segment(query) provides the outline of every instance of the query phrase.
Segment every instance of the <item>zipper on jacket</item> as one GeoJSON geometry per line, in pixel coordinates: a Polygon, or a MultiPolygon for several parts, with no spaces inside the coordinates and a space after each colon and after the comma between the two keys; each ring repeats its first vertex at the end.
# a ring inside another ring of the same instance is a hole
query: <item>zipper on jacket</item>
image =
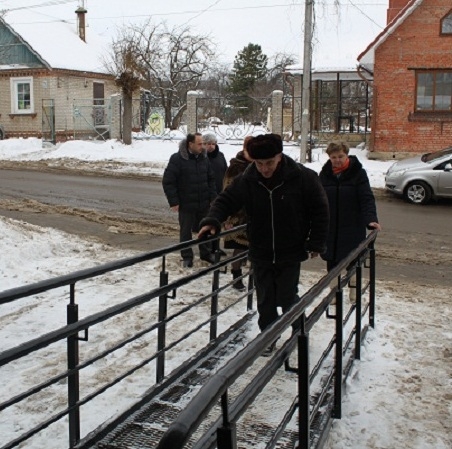
{"type": "Polygon", "coordinates": [[[258,183],[263,186],[267,191],[269,194],[270,203],[271,215],[271,221],[272,239],[273,259],[273,263],[276,263],[276,257],[275,238],[275,234],[274,217],[273,196],[273,192],[284,184],[284,180],[282,183],[276,186],[271,190],[265,186],[266,185],[261,182],[258,183]]]}

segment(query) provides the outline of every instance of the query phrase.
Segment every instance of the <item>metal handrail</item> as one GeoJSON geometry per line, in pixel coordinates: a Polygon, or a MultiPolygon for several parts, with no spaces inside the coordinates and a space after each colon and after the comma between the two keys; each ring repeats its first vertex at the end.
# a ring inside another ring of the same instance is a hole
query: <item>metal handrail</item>
{"type": "MultiPolygon", "coordinates": [[[[172,282],[168,282],[168,278],[165,272],[165,255],[192,246],[198,245],[205,240],[195,239],[154,251],[141,254],[55,278],[0,292],[0,305],[5,304],[40,293],[64,286],[70,286],[70,302],[67,306],[68,312],[68,320],[66,325],[4,351],[0,353],[0,367],[26,356],[53,343],[67,339],[68,369],[0,403],[1,411],[66,378],[68,379],[68,406],[52,414],[14,440],[8,442],[1,448],[11,448],[15,447],[66,415],[69,415],[69,435],[70,447],[74,447],[80,440],[80,428],[79,407],[86,403],[151,361],[156,360],[158,374],[156,382],[159,383],[164,378],[164,353],[203,327],[210,324],[211,328],[211,340],[216,339],[216,320],[236,304],[248,297],[245,312],[249,310],[249,295],[252,295],[252,289],[227,306],[213,310],[211,314],[183,335],[169,344],[159,348],[152,356],[147,356],[139,363],[90,393],[83,398],[79,397],[79,384],[78,375],[79,371],[143,335],[156,329],[160,332],[168,323],[192,308],[200,305],[209,299],[213,302],[231,283],[219,286],[217,273],[229,264],[246,256],[246,253],[220,260],[216,252],[217,262],[207,267],[198,270],[172,282]],[[88,340],[88,328],[154,299],[165,302],[171,293],[186,285],[210,274],[216,276],[217,281],[213,283],[212,291],[192,303],[157,321],[134,335],[118,342],[111,347],[79,363],[78,356],[78,341],[88,340]],[[96,277],[106,273],[127,267],[162,257],[160,286],[142,294],[79,320],[75,300],[75,284],[79,281],[96,277]],[[86,337],[78,337],[83,331],[86,337]]],[[[229,234],[243,231],[246,224],[211,237],[214,249],[218,250],[219,239],[229,234]]]]}
{"type": "MultiPolygon", "coordinates": [[[[372,246],[377,236],[377,231],[373,230],[362,243],[307,292],[300,299],[296,304],[279,319],[261,333],[212,377],[205,384],[187,406],[179,415],[163,436],[156,449],[181,449],[189,437],[198,427],[203,419],[233,383],[246,371],[268,346],[296,321],[301,319],[309,305],[329,286],[331,281],[336,278],[368,249],[369,245],[372,246]]],[[[283,354],[281,360],[289,354],[283,354]]],[[[352,272],[356,269],[352,267],[352,272]]]]}
{"type": "MultiPolygon", "coordinates": [[[[194,246],[205,241],[202,239],[195,239],[189,241],[183,242],[141,254],[121,259],[94,267],[76,271],[67,275],[64,275],[30,284],[6,290],[0,292],[0,305],[8,303],[20,298],[29,296],[53,289],[69,285],[79,281],[96,277],[109,272],[128,267],[147,261],[153,260],[161,257],[171,252],[177,251],[194,246]]],[[[241,225],[232,229],[223,231],[217,235],[208,238],[216,241],[226,236],[246,229],[246,225],[241,225]]]]}

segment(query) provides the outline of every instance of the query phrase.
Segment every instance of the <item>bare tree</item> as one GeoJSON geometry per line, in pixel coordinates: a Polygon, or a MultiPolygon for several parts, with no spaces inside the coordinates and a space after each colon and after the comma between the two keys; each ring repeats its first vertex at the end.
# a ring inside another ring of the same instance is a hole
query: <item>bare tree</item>
{"type": "Polygon", "coordinates": [[[284,72],[287,66],[297,63],[297,58],[294,54],[290,54],[282,52],[278,52],[271,57],[269,63],[268,81],[272,90],[278,89],[283,91],[285,96],[292,93],[289,88],[284,81],[284,72]]]}
{"type": "Polygon", "coordinates": [[[133,35],[126,30],[128,29],[122,29],[117,38],[113,40],[111,52],[106,63],[109,72],[115,75],[116,85],[121,88],[123,105],[122,110],[122,118],[123,128],[122,137],[124,143],[130,145],[132,141],[132,107],[133,95],[140,87],[140,81],[142,78],[140,71],[140,67],[137,63],[136,57],[137,51],[137,42],[133,39],[133,35]]]}
{"type": "Polygon", "coordinates": [[[144,79],[143,86],[151,91],[152,96],[165,111],[165,126],[174,129],[179,126],[183,113],[186,109],[186,95],[189,90],[198,90],[201,79],[209,74],[209,68],[214,61],[214,45],[208,36],[192,34],[189,27],[168,29],[165,23],[153,24],[149,21],[142,26],[136,26],[132,28],[132,33],[138,46],[137,61],[144,79]]]}

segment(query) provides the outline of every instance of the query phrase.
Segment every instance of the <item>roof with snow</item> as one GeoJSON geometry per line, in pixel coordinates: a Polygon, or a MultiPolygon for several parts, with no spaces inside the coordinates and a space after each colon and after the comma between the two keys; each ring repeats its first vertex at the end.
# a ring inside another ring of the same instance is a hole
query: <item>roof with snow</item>
{"type": "Polygon", "coordinates": [[[358,60],[361,66],[372,72],[374,63],[375,51],[394,31],[398,27],[421,5],[424,0],[411,0],[394,18],[376,38],[368,46],[358,57],[358,60]]]}
{"type": "Polygon", "coordinates": [[[86,43],[77,34],[76,16],[74,12],[74,23],[56,19],[52,20],[35,12],[21,10],[6,12],[2,19],[12,32],[18,35],[30,49],[34,53],[49,67],[56,69],[63,69],[108,74],[103,62],[103,56],[108,52],[108,42],[86,29],[86,43]]]}
{"type": "MultiPolygon", "coordinates": [[[[319,80],[326,81],[347,80],[351,81],[354,80],[363,80],[358,74],[356,67],[322,67],[318,68],[311,68],[311,81],[319,80]]],[[[295,75],[303,75],[303,64],[294,64],[285,67],[285,73],[289,73],[295,75]]]]}

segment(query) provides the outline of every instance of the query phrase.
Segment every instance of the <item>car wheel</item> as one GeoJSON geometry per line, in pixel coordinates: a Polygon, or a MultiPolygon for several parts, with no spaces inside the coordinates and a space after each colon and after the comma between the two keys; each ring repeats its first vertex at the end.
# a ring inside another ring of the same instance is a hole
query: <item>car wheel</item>
{"type": "Polygon", "coordinates": [[[418,204],[427,204],[430,200],[432,196],[431,189],[428,184],[422,181],[417,181],[409,184],[406,188],[404,192],[404,196],[406,200],[411,203],[418,204]]]}

